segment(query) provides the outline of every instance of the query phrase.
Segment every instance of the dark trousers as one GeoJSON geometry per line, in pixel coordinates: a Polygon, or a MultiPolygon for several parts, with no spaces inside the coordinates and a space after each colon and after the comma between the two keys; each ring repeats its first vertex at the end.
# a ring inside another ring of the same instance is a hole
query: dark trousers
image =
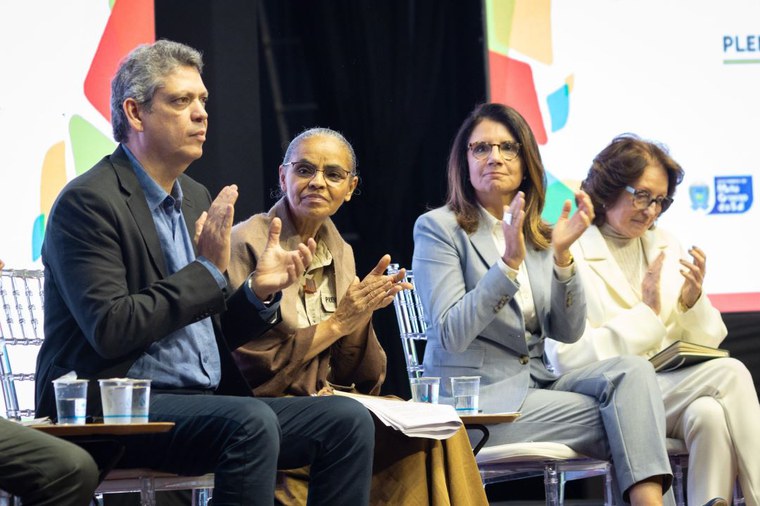
{"type": "Polygon", "coordinates": [[[374,424],[366,408],[354,400],[336,396],[264,398],[157,393],[152,396],[150,408],[150,421],[171,421],[177,425],[168,433],[146,436],[135,436],[126,441],[126,452],[118,467],[146,467],[187,475],[215,472],[214,505],[273,505],[276,470],[311,465],[311,485],[309,491],[309,505],[368,505],[374,445],[374,424]]]}
{"type": "Polygon", "coordinates": [[[98,469],[94,461],[87,452],[75,445],[63,440],[0,418],[0,488],[22,498],[23,506],[86,506],[91,500],[98,481],[98,469]]]}

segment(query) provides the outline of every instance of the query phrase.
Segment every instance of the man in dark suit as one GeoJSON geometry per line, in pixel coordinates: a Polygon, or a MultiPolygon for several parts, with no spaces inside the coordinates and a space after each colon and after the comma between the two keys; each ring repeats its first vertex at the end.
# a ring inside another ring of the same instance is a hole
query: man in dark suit
{"type": "MultiPolygon", "coordinates": [[[[51,380],[71,370],[88,379],[128,376],[152,379],[150,421],[170,421],[177,424],[169,434],[133,437],[119,466],[148,467],[183,474],[215,473],[214,504],[272,504],[276,469],[311,465],[312,485],[309,492],[313,504],[365,504],[368,500],[373,444],[373,422],[365,409],[353,400],[337,397],[255,398],[232,361],[229,350],[260,335],[278,321],[279,292],[301,276],[315,248],[313,240],[291,252],[279,246],[280,221],[272,225],[264,258],[240,289],[229,295],[224,275],[230,256],[230,237],[237,186],[226,186],[213,201],[206,188],[183,174],[190,163],[201,156],[209,119],[205,109],[208,93],[201,78],[202,62],[199,52],[176,42],[162,41],[135,49],[122,63],[112,83],[112,125],[119,148],[64,188],[50,212],[42,254],[45,268],[45,340],[38,359],[37,408],[40,415],[56,414],[51,380]]],[[[90,385],[89,413],[99,414],[100,404],[96,384],[90,385]]]]}

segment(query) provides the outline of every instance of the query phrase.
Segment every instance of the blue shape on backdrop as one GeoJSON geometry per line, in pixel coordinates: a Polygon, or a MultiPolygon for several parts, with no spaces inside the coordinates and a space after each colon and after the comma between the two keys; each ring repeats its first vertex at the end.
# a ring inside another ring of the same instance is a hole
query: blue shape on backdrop
{"type": "Polygon", "coordinates": [[[34,221],[32,229],[32,260],[37,261],[41,256],[41,248],[44,237],[45,225],[45,214],[40,214],[34,221]]]}
{"type": "Polygon", "coordinates": [[[551,118],[552,132],[555,132],[564,127],[567,121],[569,113],[569,88],[566,83],[556,91],[550,94],[547,98],[547,102],[551,118]]]}
{"type": "Polygon", "coordinates": [[[694,210],[701,209],[708,210],[710,192],[709,187],[707,184],[700,183],[689,186],[689,195],[691,202],[691,208],[694,210]]]}
{"type": "Polygon", "coordinates": [[[709,214],[738,214],[745,213],[751,206],[753,201],[752,180],[751,174],[744,176],[723,176],[715,177],[714,184],[715,197],[714,201],[715,203],[713,208],[709,214]]]}

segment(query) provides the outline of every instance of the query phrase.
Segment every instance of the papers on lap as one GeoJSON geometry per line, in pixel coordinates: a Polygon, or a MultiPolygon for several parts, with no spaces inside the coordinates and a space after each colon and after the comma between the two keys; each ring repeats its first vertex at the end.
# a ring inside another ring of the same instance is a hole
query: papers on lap
{"type": "Polygon", "coordinates": [[[688,366],[716,358],[729,357],[729,351],[724,349],[710,347],[682,341],[677,341],[672,344],[649,359],[657,372],[665,372],[688,366]]]}
{"type": "Polygon", "coordinates": [[[361,403],[383,423],[411,437],[419,437],[437,439],[446,439],[454,435],[463,424],[452,405],[409,402],[398,399],[357,394],[342,392],[335,389],[334,394],[353,398],[361,403]]]}

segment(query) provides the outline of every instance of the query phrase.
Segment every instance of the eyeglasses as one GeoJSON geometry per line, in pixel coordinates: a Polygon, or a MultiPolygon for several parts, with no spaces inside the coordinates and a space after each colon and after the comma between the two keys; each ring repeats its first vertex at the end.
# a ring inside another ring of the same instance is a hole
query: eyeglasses
{"type": "Polygon", "coordinates": [[[290,165],[293,169],[293,174],[300,179],[310,180],[315,177],[317,172],[322,172],[326,183],[331,186],[339,186],[350,177],[353,173],[339,167],[331,166],[320,169],[313,165],[307,162],[298,162],[289,162],[282,165],[290,165]]]}
{"type": "Polygon", "coordinates": [[[665,196],[660,196],[656,198],[652,198],[651,193],[645,190],[637,190],[630,186],[626,186],[625,190],[633,195],[633,207],[639,210],[644,210],[650,207],[653,203],[660,208],[660,213],[665,212],[673,202],[672,198],[665,196]]]}
{"type": "Polygon", "coordinates": [[[514,159],[518,156],[520,148],[520,143],[508,141],[500,143],[474,142],[468,144],[468,148],[477,160],[482,160],[488,157],[491,153],[494,146],[498,147],[498,149],[501,155],[506,161],[510,161],[514,159]]]}

